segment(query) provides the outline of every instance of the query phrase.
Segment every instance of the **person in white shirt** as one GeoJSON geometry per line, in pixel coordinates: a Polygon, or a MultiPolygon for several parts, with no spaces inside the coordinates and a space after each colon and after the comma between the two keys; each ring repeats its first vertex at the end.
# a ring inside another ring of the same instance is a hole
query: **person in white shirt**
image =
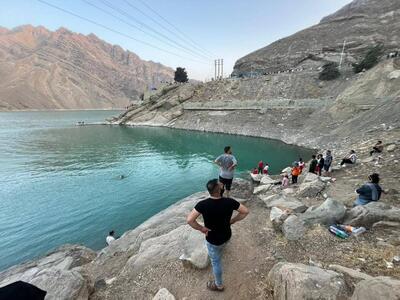
{"type": "Polygon", "coordinates": [[[108,236],[106,237],[106,241],[107,245],[109,245],[113,242],[115,241],[115,237],[114,236],[115,232],[113,231],[114,230],[110,231],[108,236]]]}
{"type": "Polygon", "coordinates": [[[269,165],[270,164],[266,163],[264,169],[263,170],[263,174],[268,175],[269,165]]]}

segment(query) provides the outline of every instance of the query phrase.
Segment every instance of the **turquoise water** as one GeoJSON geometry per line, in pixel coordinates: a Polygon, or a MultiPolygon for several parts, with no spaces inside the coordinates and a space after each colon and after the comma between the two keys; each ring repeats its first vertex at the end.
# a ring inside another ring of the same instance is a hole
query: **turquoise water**
{"type": "Polygon", "coordinates": [[[204,133],[160,128],[133,128],[102,126],[75,126],[76,121],[96,122],[118,113],[110,111],[73,111],[69,112],[22,112],[0,113],[0,269],[39,256],[60,245],[67,243],[80,243],[97,250],[105,246],[105,237],[110,229],[114,229],[118,235],[138,225],[156,213],[190,194],[203,190],[207,180],[218,175],[218,169],[211,161],[220,154],[225,145],[231,145],[239,162],[238,173],[243,172],[255,166],[260,159],[267,160],[270,164],[272,172],[277,172],[300,156],[310,156],[309,150],[287,145],[277,141],[229,135],[204,133]],[[120,174],[130,175],[122,180],[117,179],[120,174]]]}

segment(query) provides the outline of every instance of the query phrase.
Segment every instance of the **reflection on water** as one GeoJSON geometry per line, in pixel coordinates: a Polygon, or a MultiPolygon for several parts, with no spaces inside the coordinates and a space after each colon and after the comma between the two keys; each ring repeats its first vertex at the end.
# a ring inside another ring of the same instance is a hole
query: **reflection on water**
{"type": "Polygon", "coordinates": [[[249,170],[261,159],[269,161],[272,172],[277,172],[301,155],[308,157],[310,151],[269,140],[227,135],[193,132],[160,128],[134,128],[103,126],[73,126],[78,121],[93,122],[102,120],[117,113],[101,111],[45,112],[0,113],[0,166],[0,245],[0,269],[41,254],[63,243],[81,243],[96,249],[105,246],[104,237],[111,228],[119,234],[138,225],[151,216],[185,196],[204,189],[204,185],[207,180],[218,175],[218,169],[211,161],[221,153],[224,146],[231,144],[239,162],[238,172],[249,170]],[[123,180],[117,180],[120,174],[130,175],[123,180]]]}

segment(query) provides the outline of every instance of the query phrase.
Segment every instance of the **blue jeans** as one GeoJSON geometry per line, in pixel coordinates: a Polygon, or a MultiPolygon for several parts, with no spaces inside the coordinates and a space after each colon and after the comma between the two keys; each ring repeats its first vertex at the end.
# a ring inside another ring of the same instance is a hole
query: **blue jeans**
{"type": "Polygon", "coordinates": [[[217,246],[210,243],[206,241],[206,245],[208,250],[208,254],[210,258],[211,262],[216,285],[218,286],[222,286],[223,285],[222,278],[222,264],[221,260],[222,256],[222,251],[224,247],[225,244],[224,244],[217,246]]]}

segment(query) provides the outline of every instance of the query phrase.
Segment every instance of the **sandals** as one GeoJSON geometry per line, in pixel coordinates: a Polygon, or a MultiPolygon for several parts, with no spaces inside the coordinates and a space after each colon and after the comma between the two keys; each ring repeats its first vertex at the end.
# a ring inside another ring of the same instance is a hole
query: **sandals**
{"type": "Polygon", "coordinates": [[[220,292],[224,291],[224,287],[218,287],[215,283],[215,281],[208,281],[207,284],[207,288],[212,291],[216,291],[220,292]]]}

